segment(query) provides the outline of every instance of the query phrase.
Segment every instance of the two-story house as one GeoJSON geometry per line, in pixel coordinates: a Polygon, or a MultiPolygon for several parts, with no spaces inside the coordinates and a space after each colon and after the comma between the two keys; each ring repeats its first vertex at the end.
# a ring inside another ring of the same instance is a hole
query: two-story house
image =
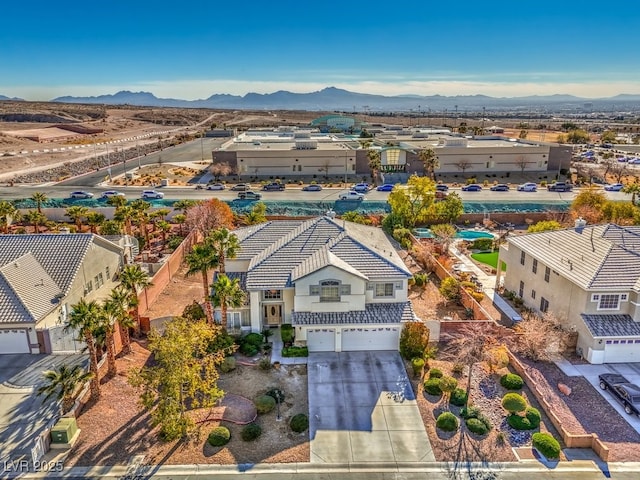
{"type": "Polygon", "coordinates": [[[80,351],[85,344],[77,341],[78,333],[65,328],[72,306],[84,297],[87,301],[104,299],[118,283],[117,276],[123,261],[123,248],[99,236],[91,234],[32,234],[28,235],[0,235],[0,354],[15,353],[56,353],[80,351]]]}
{"type": "Polygon", "coordinates": [[[239,279],[243,289],[248,292],[249,301],[242,308],[228,311],[228,328],[258,331],[285,323],[295,326],[296,342],[305,342],[310,351],[396,350],[403,321],[414,320],[415,316],[407,297],[408,279],[412,276],[382,229],[325,217],[306,220],[273,221],[238,229],[234,233],[239,237],[241,249],[237,257],[226,261],[226,272],[228,276],[239,279]]]}
{"type": "Polygon", "coordinates": [[[500,248],[500,261],[505,263],[504,288],[515,292],[523,300],[525,305],[539,312],[552,312],[561,322],[565,328],[578,333],[577,353],[592,363],[640,362],[640,227],[624,227],[613,224],[587,226],[583,220],[578,219],[575,228],[509,237],[506,244],[500,248]]]}

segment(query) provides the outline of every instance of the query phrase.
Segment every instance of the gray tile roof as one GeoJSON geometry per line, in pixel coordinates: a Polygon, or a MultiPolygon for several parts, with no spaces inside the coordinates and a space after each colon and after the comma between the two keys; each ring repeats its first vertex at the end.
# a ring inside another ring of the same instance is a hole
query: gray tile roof
{"type": "Polygon", "coordinates": [[[395,324],[404,321],[412,321],[416,319],[410,302],[402,303],[367,304],[364,311],[334,312],[292,312],[292,325],[335,325],[358,324],[395,324]]]}
{"type": "Polygon", "coordinates": [[[574,228],[563,230],[521,235],[508,238],[509,244],[516,246],[574,283],[584,289],[633,289],[640,290],[640,227],[622,227],[612,224],[602,225],[588,226],[580,230],[574,228]]]}
{"type": "Polygon", "coordinates": [[[338,257],[329,250],[324,248],[318,250],[310,256],[303,262],[293,269],[290,280],[295,281],[326,266],[332,265],[339,269],[343,270],[363,279],[368,280],[366,276],[338,257]]]}
{"type": "Polygon", "coordinates": [[[288,235],[291,231],[296,229],[304,221],[299,220],[295,221],[272,221],[262,224],[239,228],[233,231],[243,246],[236,258],[239,260],[250,260],[264,250],[266,246],[272,244],[282,237],[288,235]]]}
{"type": "Polygon", "coordinates": [[[634,321],[632,317],[626,314],[622,315],[618,314],[582,314],[581,316],[591,333],[593,337],[640,337],[640,322],[634,321]]]}

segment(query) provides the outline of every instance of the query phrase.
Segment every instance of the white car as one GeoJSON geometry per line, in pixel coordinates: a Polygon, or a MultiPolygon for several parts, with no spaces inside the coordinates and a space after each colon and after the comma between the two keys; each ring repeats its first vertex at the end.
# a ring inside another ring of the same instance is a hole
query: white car
{"type": "Polygon", "coordinates": [[[113,190],[109,190],[111,191],[106,191],[102,193],[101,198],[105,199],[118,196],[125,196],[125,194],[124,193],[113,190]]]}
{"type": "Polygon", "coordinates": [[[609,191],[613,191],[617,192],[622,190],[624,187],[625,186],[621,183],[615,183],[613,184],[609,184],[604,186],[604,190],[609,191]]]}
{"type": "Polygon", "coordinates": [[[88,199],[93,197],[94,195],[93,193],[84,191],[74,191],[70,193],[70,198],[75,199],[88,199]]]}
{"type": "Polygon", "coordinates": [[[517,191],[531,192],[535,192],[537,191],[537,187],[536,183],[531,182],[527,182],[519,185],[518,184],[517,191]]]}
{"type": "Polygon", "coordinates": [[[348,192],[340,194],[339,196],[339,200],[353,200],[360,201],[364,199],[365,195],[361,193],[354,191],[348,191],[348,192]]]}
{"type": "Polygon", "coordinates": [[[160,199],[164,198],[164,193],[156,191],[157,190],[146,190],[142,192],[141,197],[141,198],[146,199],[160,199]]]}
{"type": "Polygon", "coordinates": [[[207,190],[225,190],[225,185],[221,183],[213,183],[215,184],[211,184],[206,187],[207,190]]]}

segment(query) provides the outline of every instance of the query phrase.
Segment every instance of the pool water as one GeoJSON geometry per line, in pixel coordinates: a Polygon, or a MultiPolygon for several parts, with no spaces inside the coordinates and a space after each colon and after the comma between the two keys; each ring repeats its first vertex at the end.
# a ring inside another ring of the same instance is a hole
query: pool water
{"type": "MultiPolygon", "coordinates": [[[[459,230],[457,234],[456,233],[456,238],[467,240],[474,240],[482,238],[489,238],[493,239],[495,236],[488,232],[466,229],[468,230],[459,230]]],[[[433,233],[427,228],[414,228],[414,235],[418,238],[434,238],[433,233]]]]}

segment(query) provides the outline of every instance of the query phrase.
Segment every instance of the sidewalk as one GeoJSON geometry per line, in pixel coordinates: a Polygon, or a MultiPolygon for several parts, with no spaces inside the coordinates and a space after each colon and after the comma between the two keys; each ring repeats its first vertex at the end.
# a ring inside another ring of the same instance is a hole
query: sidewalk
{"type": "Polygon", "coordinates": [[[282,365],[294,365],[307,364],[307,357],[282,357],[282,350],[284,346],[281,337],[279,328],[273,330],[273,334],[270,338],[272,343],[271,360],[272,364],[278,362],[282,365]]]}

